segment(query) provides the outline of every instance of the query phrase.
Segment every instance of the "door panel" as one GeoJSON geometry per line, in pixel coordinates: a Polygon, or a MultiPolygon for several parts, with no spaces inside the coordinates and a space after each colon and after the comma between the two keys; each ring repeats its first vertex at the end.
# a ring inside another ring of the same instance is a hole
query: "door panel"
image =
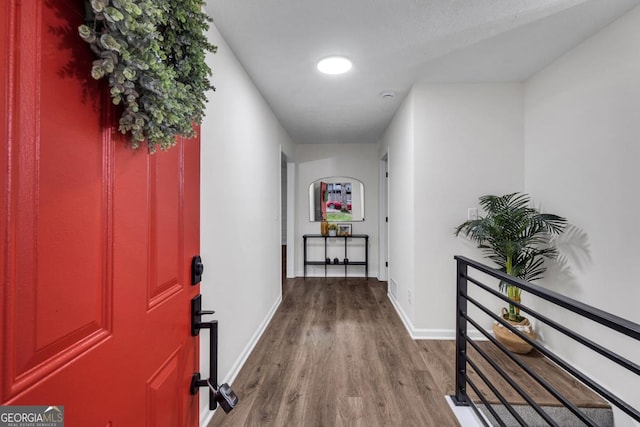
{"type": "Polygon", "coordinates": [[[149,170],[148,205],[150,225],[150,247],[156,249],[150,253],[149,264],[149,309],[153,307],[180,290],[184,281],[180,280],[179,272],[183,270],[183,219],[180,213],[182,202],[180,198],[182,192],[181,183],[174,178],[179,176],[184,153],[181,146],[160,155],[150,158],[149,170]],[[173,260],[170,264],[165,260],[173,260]]]}
{"type": "Polygon", "coordinates": [[[199,139],[179,142],[173,149],[153,155],[130,149],[113,124],[106,88],[88,77],[93,57],[87,45],[77,37],[77,27],[83,19],[83,0],[9,1],[0,4],[0,45],[2,49],[0,97],[0,132],[5,141],[0,158],[1,207],[6,214],[2,222],[0,321],[2,358],[0,400],[3,405],[63,405],[68,426],[196,426],[198,421],[198,398],[189,394],[190,375],[198,369],[198,340],[190,335],[190,300],[200,289],[190,285],[190,258],[199,252],[199,139]]]}
{"type": "Polygon", "coordinates": [[[181,414],[182,410],[180,399],[175,398],[180,395],[181,382],[180,379],[180,365],[179,361],[180,349],[177,349],[153,376],[147,383],[147,403],[146,407],[147,411],[149,424],[153,426],[163,426],[170,427],[180,425],[182,418],[181,414]]]}
{"type": "MultiPolygon", "coordinates": [[[[110,216],[106,195],[110,186],[108,171],[102,167],[103,133],[100,126],[102,119],[99,109],[75,107],[82,103],[82,87],[71,79],[61,78],[57,74],[72,58],[70,49],[60,49],[57,56],[50,53],[60,45],[56,38],[42,37],[42,33],[60,24],[54,11],[29,2],[16,11],[14,27],[21,31],[12,35],[16,44],[24,46],[13,58],[14,68],[11,107],[13,130],[10,141],[11,185],[7,190],[8,204],[12,209],[9,226],[7,278],[5,290],[7,313],[3,336],[13,351],[2,353],[5,360],[2,396],[13,395],[33,385],[37,379],[50,374],[71,359],[78,356],[109,335],[111,312],[111,279],[108,266],[111,245],[109,228],[110,216]],[[23,27],[27,17],[42,14],[43,25],[23,27]],[[81,138],[74,124],[78,122],[83,123],[81,138]],[[75,144],[62,141],[84,141],[75,144]],[[53,82],[59,91],[52,89],[53,82]]],[[[96,102],[101,102],[102,97],[95,83],[87,82],[87,87],[92,84],[96,102]]],[[[91,63],[90,55],[79,55],[78,62],[87,66],[91,63]]]]}

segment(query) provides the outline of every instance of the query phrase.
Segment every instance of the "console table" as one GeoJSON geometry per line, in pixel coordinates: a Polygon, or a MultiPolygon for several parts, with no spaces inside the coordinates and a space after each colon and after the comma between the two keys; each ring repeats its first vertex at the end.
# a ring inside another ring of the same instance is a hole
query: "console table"
{"type": "Polygon", "coordinates": [[[365,270],[365,278],[368,278],[368,243],[369,235],[363,234],[355,234],[347,236],[326,236],[319,234],[303,234],[304,246],[304,277],[306,280],[307,274],[307,265],[324,265],[325,277],[327,277],[327,266],[335,266],[337,265],[344,266],[344,272],[346,278],[348,266],[364,266],[365,270]],[[364,261],[355,261],[349,260],[345,262],[348,258],[348,244],[354,240],[353,239],[364,239],[365,258],[364,261]],[[310,239],[324,239],[324,260],[309,260],[307,254],[307,244],[310,239]],[[335,242],[342,245],[341,238],[344,245],[344,257],[336,264],[334,264],[332,259],[328,264],[327,259],[327,246],[335,242]]]}

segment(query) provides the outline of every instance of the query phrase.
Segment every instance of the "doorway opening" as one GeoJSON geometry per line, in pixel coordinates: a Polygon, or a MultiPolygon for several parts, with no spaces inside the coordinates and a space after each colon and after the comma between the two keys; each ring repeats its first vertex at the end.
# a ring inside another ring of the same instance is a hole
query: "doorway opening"
{"type": "Polygon", "coordinates": [[[287,155],[281,149],[280,164],[281,186],[280,190],[281,204],[281,268],[281,280],[283,284],[287,278],[294,278],[295,252],[294,240],[295,236],[295,200],[294,196],[295,190],[295,165],[287,155]]]}
{"type": "Polygon", "coordinates": [[[288,219],[287,210],[287,184],[288,180],[287,173],[287,157],[281,150],[281,167],[280,171],[281,181],[281,280],[283,284],[286,278],[287,252],[287,217],[288,219]]]}
{"type": "Polygon", "coordinates": [[[380,187],[379,202],[380,210],[379,219],[380,217],[379,228],[380,237],[379,256],[380,264],[378,278],[381,281],[387,281],[389,276],[389,253],[388,249],[389,245],[389,235],[388,231],[389,227],[389,202],[388,204],[389,190],[388,153],[385,153],[380,162],[380,187]]]}

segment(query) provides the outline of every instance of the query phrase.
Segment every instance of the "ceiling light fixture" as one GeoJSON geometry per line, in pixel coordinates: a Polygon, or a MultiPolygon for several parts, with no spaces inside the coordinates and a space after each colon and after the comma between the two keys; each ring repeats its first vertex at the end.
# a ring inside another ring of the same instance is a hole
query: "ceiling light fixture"
{"type": "Polygon", "coordinates": [[[317,69],[321,72],[327,74],[333,75],[342,74],[348,72],[352,67],[352,62],[348,58],[339,56],[331,56],[333,57],[328,57],[321,60],[317,63],[317,69]]]}

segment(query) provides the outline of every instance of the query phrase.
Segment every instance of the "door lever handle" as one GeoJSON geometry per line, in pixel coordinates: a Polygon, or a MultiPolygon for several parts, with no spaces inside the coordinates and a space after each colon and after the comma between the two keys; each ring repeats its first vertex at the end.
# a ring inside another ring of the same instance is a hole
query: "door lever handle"
{"type": "Polygon", "coordinates": [[[200,335],[199,334],[200,329],[211,329],[214,322],[202,322],[202,316],[215,314],[215,311],[209,310],[202,310],[202,306],[201,295],[198,295],[191,300],[191,335],[194,336],[200,335]]]}
{"type": "Polygon", "coordinates": [[[199,387],[209,387],[209,409],[214,411],[219,403],[225,412],[230,412],[238,402],[238,398],[227,384],[217,385],[218,321],[214,320],[207,322],[202,322],[202,316],[214,314],[214,311],[206,310],[202,310],[201,295],[198,295],[191,300],[191,330],[192,336],[198,336],[201,329],[208,329],[210,334],[209,341],[209,379],[203,380],[199,372],[193,374],[190,389],[191,394],[197,394],[199,387]]]}

